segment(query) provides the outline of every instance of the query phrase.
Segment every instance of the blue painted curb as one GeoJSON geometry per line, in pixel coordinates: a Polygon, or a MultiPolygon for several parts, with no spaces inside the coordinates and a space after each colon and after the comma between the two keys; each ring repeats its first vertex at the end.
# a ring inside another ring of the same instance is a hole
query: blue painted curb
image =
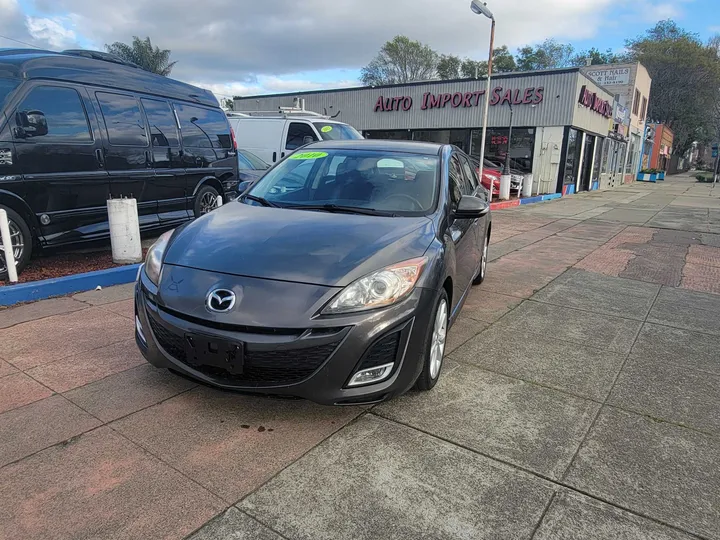
{"type": "Polygon", "coordinates": [[[136,278],[140,264],[134,264],[108,269],[79,274],[58,278],[0,287],[0,306],[8,306],[20,303],[40,300],[52,297],[93,290],[98,286],[106,287],[134,282],[136,278]]]}
{"type": "Polygon", "coordinates": [[[541,195],[537,196],[520,199],[520,204],[522,205],[535,203],[543,201],[543,197],[544,196],[541,195]]]}
{"type": "Polygon", "coordinates": [[[550,194],[542,195],[542,199],[543,201],[556,199],[562,197],[562,194],[558,193],[553,193],[555,194],[550,194]]]}

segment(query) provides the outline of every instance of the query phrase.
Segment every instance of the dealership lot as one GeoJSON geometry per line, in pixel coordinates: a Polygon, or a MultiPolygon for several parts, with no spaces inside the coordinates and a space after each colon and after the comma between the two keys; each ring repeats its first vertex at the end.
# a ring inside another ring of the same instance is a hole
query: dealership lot
{"type": "Polygon", "coordinates": [[[473,291],[449,337],[445,372],[433,392],[416,393],[370,408],[328,408],[303,401],[244,396],[212,390],[147,365],[134,344],[132,289],[129,285],[0,310],[0,538],[232,538],[636,538],[659,539],[720,538],[720,190],[681,175],[660,184],[639,184],[496,212],[487,281],[473,291]]]}

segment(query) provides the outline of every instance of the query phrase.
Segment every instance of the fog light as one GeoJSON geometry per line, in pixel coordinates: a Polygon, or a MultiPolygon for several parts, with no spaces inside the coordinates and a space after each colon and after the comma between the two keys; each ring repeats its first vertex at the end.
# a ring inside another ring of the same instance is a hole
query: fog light
{"type": "Polygon", "coordinates": [[[387,378],[390,374],[394,365],[393,363],[387,364],[359,371],[353,376],[348,384],[349,387],[358,386],[382,381],[387,378]]]}
{"type": "Polygon", "coordinates": [[[147,345],[147,341],[145,337],[143,332],[142,325],[137,315],[135,317],[136,331],[138,335],[142,341],[144,345],[147,345]]]}

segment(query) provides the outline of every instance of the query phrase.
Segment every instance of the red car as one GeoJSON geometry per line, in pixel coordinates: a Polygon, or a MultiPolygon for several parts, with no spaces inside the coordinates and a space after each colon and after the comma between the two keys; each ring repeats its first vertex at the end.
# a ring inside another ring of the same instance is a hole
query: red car
{"type": "MultiPolygon", "coordinates": [[[[492,196],[499,195],[500,183],[500,171],[492,169],[484,168],[482,174],[481,183],[484,187],[490,191],[492,196]]],[[[479,166],[478,168],[478,175],[479,173],[479,166]]]]}

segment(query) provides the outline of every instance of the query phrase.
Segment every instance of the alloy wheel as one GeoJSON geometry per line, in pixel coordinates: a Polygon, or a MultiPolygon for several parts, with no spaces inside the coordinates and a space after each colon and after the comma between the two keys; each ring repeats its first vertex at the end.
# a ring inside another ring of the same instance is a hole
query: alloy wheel
{"type": "Polygon", "coordinates": [[[202,196],[200,200],[200,214],[204,215],[210,212],[216,208],[217,204],[217,197],[210,192],[205,192],[202,196]]]}
{"type": "MultiPolygon", "coordinates": [[[[21,230],[15,222],[9,219],[8,221],[12,246],[13,246],[13,253],[16,264],[22,257],[24,250],[24,242],[21,230]]],[[[3,254],[0,258],[0,273],[3,273],[7,271],[7,266],[4,254],[4,247],[0,238],[0,248],[3,252],[3,254]]]]}
{"type": "Polygon", "coordinates": [[[435,379],[439,374],[443,359],[446,340],[448,319],[448,310],[447,301],[443,298],[438,306],[435,319],[432,336],[430,356],[430,378],[435,379]]]}

